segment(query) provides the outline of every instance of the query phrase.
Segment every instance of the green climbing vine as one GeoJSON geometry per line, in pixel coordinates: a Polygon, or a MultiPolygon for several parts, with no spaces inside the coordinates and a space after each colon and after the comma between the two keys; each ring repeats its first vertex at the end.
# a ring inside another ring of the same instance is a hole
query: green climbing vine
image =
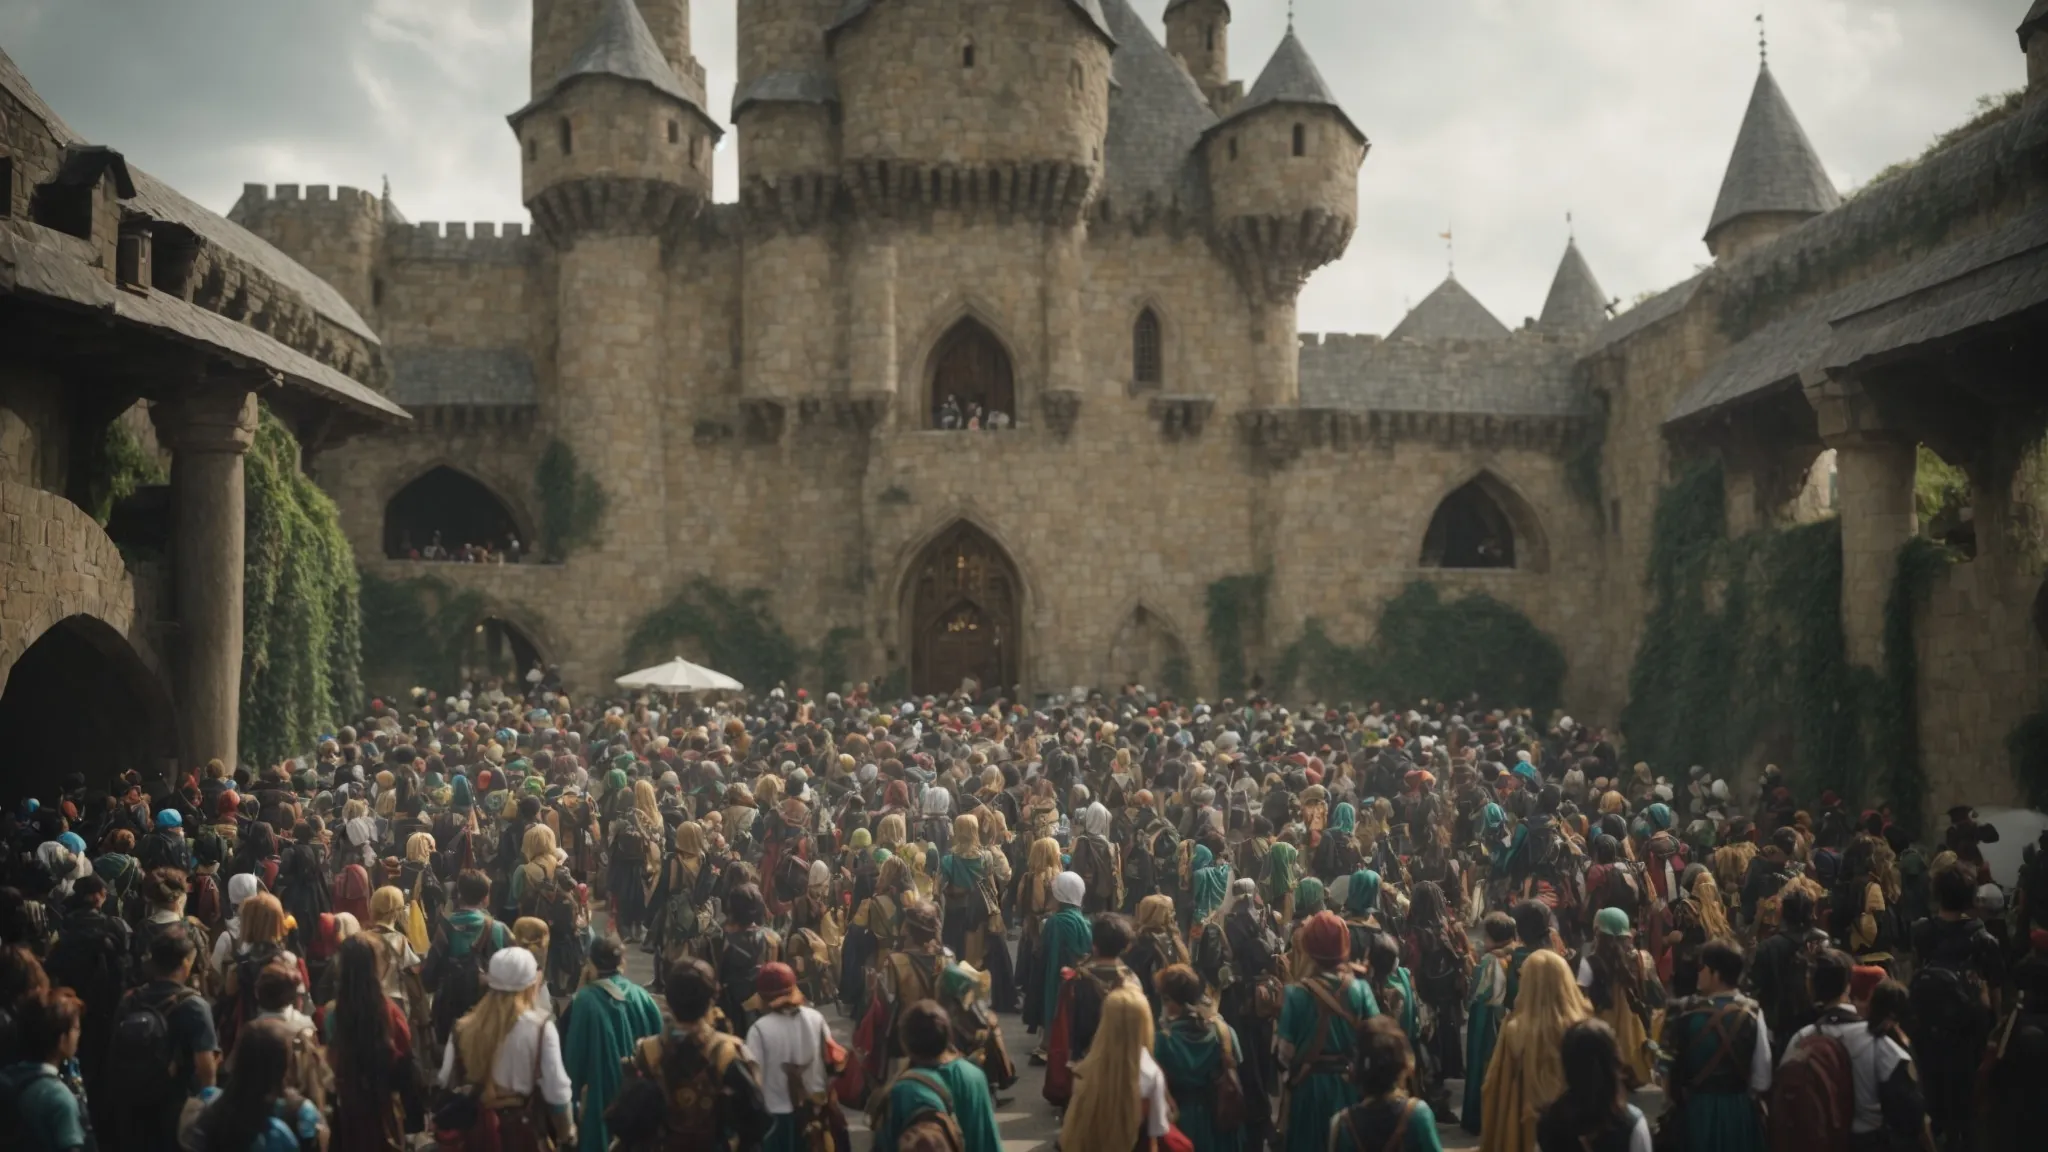
{"type": "Polygon", "coordinates": [[[75,465],[74,475],[82,476],[84,484],[83,507],[102,526],[107,524],[115,505],[142,487],[168,482],[168,472],[160,460],[147,450],[125,421],[117,418],[107,425],[103,436],[89,440],[84,447],[84,458],[75,465]]]}
{"type": "Polygon", "coordinates": [[[821,692],[838,692],[852,681],[849,646],[861,639],[860,629],[848,626],[842,626],[830,629],[819,646],[815,662],[821,692]]]}
{"type": "Polygon", "coordinates": [[[488,606],[483,594],[468,590],[459,591],[435,576],[388,581],[364,571],[360,576],[363,629],[363,681],[374,693],[388,697],[400,695],[413,684],[445,691],[461,682],[465,650],[476,623],[487,614],[488,606]]]}
{"type": "Polygon", "coordinates": [[[1218,665],[1218,692],[1222,697],[1240,697],[1247,690],[1249,675],[1248,645],[1263,634],[1271,573],[1267,572],[1226,576],[1210,584],[1206,593],[1206,637],[1218,665]]]}
{"type": "Polygon", "coordinates": [[[1924,805],[1929,783],[1920,757],[1918,711],[1918,668],[1914,626],[1919,609],[1926,603],[1936,578],[1954,561],[1949,549],[1917,535],[1901,547],[1885,608],[1882,695],[1875,710],[1874,748],[1877,762],[1884,767],[1883,791],[1892,801],[1896,821],[1917,835],[1926,831],[1924,805]]]}
{"type": "Polygon", "coordinates": [[[362,701],[362,629],[358,574],[334,504],[299,468],[300,447],[290,431],[266,409],[245,462],[245,532],[244,639],[240,733],[241,754],[252,763],[267,764],[307,752],[319,734],[340,724],[362,701]]]}
{"type": "MultiPolygon", "coordinates": [[[[1707,460],[1688,467],[1661,493],[1656,510],[1647,576],[1653,599],[1630,676],[1630,698],[1620,720],[1631,756],[1667,773],[1700,763],[1719,773],[1732,773],[1762,746],[1785,751],[1787,768],[1802,794],[1833,790],[1860,800],[1909,781],[1915,770],[1898,750],[1901,728],[1883,728],[1873,718],[1886,708],[1885,683],[1895,686],[1902,669],[1888,666],[1884,674],[1850,665],[1841,620],[1842,557],[1840,524],[1832,519],[1726,539],[1721,468],[1707,460]],[[1883,774],[1870,770],[1873,750],[1885,756],[1883,774]]],[[[1916,553],[1912,578],[1902,592],[1908,604],[1923,594],[1916,553]]],[[[1893,796],[1902,808],[1920,801],[1893,796]]],[[[1910,639],[1910,611],[1903,624],[1910,639]]]]}
{"type": "Polygon", "coordinates": [[[1320,620],[1307,620],[1301,637],[1281,656],[1275,680],[1284,691],[1299,686],[1318,698],[1355,701],[1478,698],[1485,701],[1531,707],[1544,714],[1560,704],[1567,662],[1560,647],[1514,607],[1481,593],[1446,602],[1437,587],[1428,581],[1414,581],[1384,605],[1373,640],[1362,646],[1350,648],[1331,639],[1320,620]]]}
{"type": "Polygon", "coordinates": [[[636,666],[673,657],[678,643],[693,643],[709,665],[742,681],[750,690],[759,691],[795,679],[805,660],[805,651],[784,629],[769,606],[769,593],[759,588],[731,591],[706,577],[697,576],[668,603],[645,617],[632,632],[627,649],[628,662],[636,666]]]}
{"type": "Polygon", "coordinates": [[[535,481],[542,513],[543,557],[550,562],[561,562],[571,551],[592,540],[601,525],[608,502],[606,494],[594,476],[580,468],[574,451],[562,440],[551,440],[536,467],[535,481]]]}

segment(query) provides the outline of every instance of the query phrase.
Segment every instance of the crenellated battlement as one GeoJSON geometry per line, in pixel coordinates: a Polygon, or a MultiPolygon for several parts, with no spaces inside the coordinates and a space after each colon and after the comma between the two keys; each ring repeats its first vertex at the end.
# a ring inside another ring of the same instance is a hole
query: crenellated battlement
{"type": "Polygon", "coordinates": [[[522,222],[422,222],[417,224],[390,225],[386,232],[387,257],[394,260],[435,260],[495,264],[525,263],[533,249],[533,239],[522,222]]]}

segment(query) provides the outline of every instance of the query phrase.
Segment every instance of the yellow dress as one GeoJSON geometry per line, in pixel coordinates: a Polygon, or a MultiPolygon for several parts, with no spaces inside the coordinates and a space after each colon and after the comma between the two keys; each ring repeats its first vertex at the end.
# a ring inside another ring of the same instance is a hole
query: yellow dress
{"type": "Polygon", "coordinates": [[[1517,1026],[1524,1022],[1510,1018],[1503,1026],[1486,1072],[1482,1091],[1481,1152],[1537,1152],[1535,1131],[1539,1111],[1551,1100],[1537,1098],[1538,1090],[1531,1084],[1537,1061],[1558,1061],[1558,1052],[1532,1052],[1529,1032],[1517,1026]]]}

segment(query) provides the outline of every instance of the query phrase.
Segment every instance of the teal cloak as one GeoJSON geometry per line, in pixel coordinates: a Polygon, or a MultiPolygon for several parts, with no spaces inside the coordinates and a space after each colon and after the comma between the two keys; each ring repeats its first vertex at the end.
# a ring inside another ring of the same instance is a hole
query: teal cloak
{"type": "MultiPolygon", "coordinates": [[[[1325,1152],[1332,1118],[1361,1099],[1350,1075],[1354,1045],[1351,1030],[1342,1020],[1321,1006],[1321,1000],[1299,984],[1287,987],[1278,1027],[1278,1037],[1293,1046],[1293,1064],[1301,1062],[1320,1021],[1327,1031],[1323,1045],[1306,1075],[1296,1078],[1290,1065],[1287,1075],[1292,1087],[1287,1095],[1284,1152],[1325,1152]]],[[[1379,1014],[1377,1002],[1367,982],[1345,974],[1318,972],[1306,978],[1320,983],[1359,1021],[1379,1014]]]]}
{"type": "Polygon", "coordinates": [[[936,1067],[913,1067],[891,1084],[880,1130],[874,1131],[871,1152],[893,1152],[903,1129],[914,1115],[926,1109],[946,1110],[946,1102],[931,1088],[908,1075],[914,1072],[938,1082],[951,1098],[951,1110],[962,1132],[965,1152],[1002,1152],[1003,1145],[993,1112],[992,1097],[985,1075],[969,1060],[956,1057],[936,1067]]]}
{"type": "Polygon", "coordinates": [[[1092,929],[1079,907],[1063,905],[1042,927],[1040,944],[1043,968],[1045,1014],[1049,1029],[1050,1021],[1057,1009],[1062,967],[1077,966],[1092,954],[1092,929]]]}
{"type": "MultiPolygon", "coordinates": [[[[1242,1129],[1223,1133],[1214,1127],[1215,1084],[1221,1073],[1221,1050],[1217,1029],[1230,1036],[1229,1029],[1218,1021],[1192,1016],[1162,1022],[1155,1038],[1154,1057],[1166,1077],[1170,1092],[1179,1111],[1178,1126],[1193,1144],[1194,1152],[1239,1152],[1242,1145],[1242,1129]]],[[[1232,1034],[1232,1052],[1236,1066],[1242,1068],[1242,1049],[1232,1034]]]]}
{"type": "Polygon", "coordinates": [[[572,1099],[581,1106],[577,1121],[585,1147],[606,1148],[610,1142],[603,1115],[622,1085],[622,1062],[641,1038],[660,1035],[663,1029],[662,1014],[649,993],[618,973],[592,982],[577,993],[570,1007],[567,1033],[562,1055],[572,1083],[572,1099]]]}

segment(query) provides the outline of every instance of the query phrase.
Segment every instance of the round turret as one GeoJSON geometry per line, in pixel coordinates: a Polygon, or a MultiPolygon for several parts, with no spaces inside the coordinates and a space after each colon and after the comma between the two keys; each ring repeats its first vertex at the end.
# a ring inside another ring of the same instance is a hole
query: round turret
{"type": "Polygon", "coordinates": [[[839,0],[747,0],[737,10],[738,76],[731,115],[737,130],[742,202],[752,210],[764,210],[782,220],[794,213],[809,220],[828,208],[838,165],[833,113],[839,99],[824,36],[840,7],[839,0]]]}
{"type": "Polygon", "coordinates": [[[1108,113],[1112,37],[1096,0],[1015,0],[969,5],[946,0],[854,0],[829,35],[842,107],[842,171],[857,203],[887,212],[890,202],[966,208],[981,206],[1052,220],[1077,220],[1099,186],[1108,113]]]}
{"type": "Polygon", "coordinates": [[[1218,236],[1239,262],[1250,262],[1264,289],[1291,294],[1309,272],[1338,258],[1347,246],[1357,218],[1357,174],[1370,144],[1335,101],[1291,28],[1257,83],[1230,116],[1209,130],[1203,145],[1218,236]]]}
{"type": "Polygon", "coordinates": [[[675,216],[692,214],[711,197],[713,149],[720,131],[678,78],[632,0],[603,0],[580,51],[569,59],[549,87],[509,119],[521,143],[524,200],[533,213],[537,230],[557,240],[584,233],[651,233],[661,231],[675,216]]]}
{"type": "Polygon", "coordinates": [[[1164,14],[1167,50],[1180,61],[1213,107],[1229,88],[1228,33],[1232,15],[1228,0],[1171,0],[1164,14]]]}

